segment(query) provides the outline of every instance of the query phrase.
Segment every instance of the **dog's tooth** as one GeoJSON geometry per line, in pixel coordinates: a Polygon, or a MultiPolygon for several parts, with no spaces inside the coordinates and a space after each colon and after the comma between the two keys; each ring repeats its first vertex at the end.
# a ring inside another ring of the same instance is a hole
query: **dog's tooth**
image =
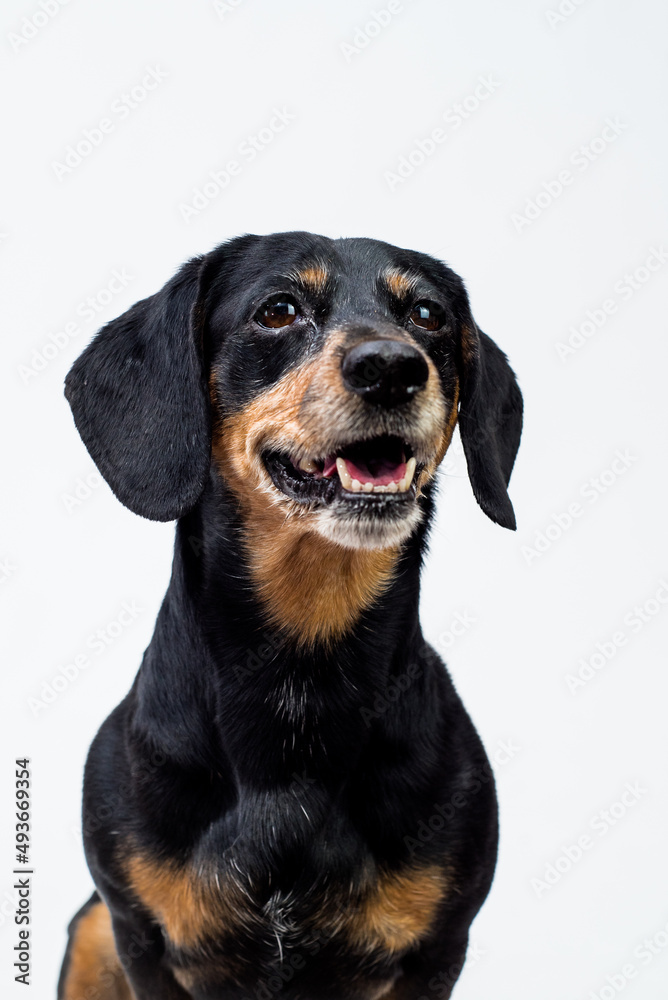
{"type": "Polygon", "coordinates": [[[383,493],[387,492],[387,487],[384,485],[374,485],[373,487],[373,491],[377,493],[383,493]]]}
{"type": "Polygon", "coordinates": [[[315,473],[313,472],[319,471],[315,462],[309,459],[304,459],[299,462],[299,468],[303,471],[310,473],[315,473]]]}
{"type": "Polygon", "coordinates": [[[408,460],[414,464],[412,466],[407,463],[406,472],[403,478],[398,483],[398,488],[399,492],[407,492],[411,484],[415,467],[415,459],[408,460]]]}
{"type": "Polygon", "coordinates": [[[374,489],[374,484],[371,482],[367,482],[362,483],[362,488],[364,492],[372,492],[374,489]]]}
{"type": "Polygon", "coordinates": [[[351,484],[351,490],[354,492],[360,492],[363,490],[362,483],[356,479],[352,479],[351,484]]]}
{"type": "Polygon", "coordinates": [[[345,460],[341,457],[337,457],[336,462],[337,471],[342,485],[344,489],[349,491],[353,489],[352,485],[353,481],[351,475],[349,474],[345,460]]]}
{"type": "Polygon", "coordinates": [[[397,482],[392,482],[387,485],[387,491],[391,493],[395,493],[399,491],[399,486],[397,482]]]}

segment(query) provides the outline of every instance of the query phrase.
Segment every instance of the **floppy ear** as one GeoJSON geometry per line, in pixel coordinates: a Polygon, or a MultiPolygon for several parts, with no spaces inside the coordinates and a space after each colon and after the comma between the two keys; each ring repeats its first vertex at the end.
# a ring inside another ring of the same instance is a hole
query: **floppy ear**
{"type": "Polygon", "coordinates": [[[156,294],[140,302],[101,329],[74,364],[66,379],[65,393],[73,412],[74,420],[89,453],[116,496],[131,510],[145,517],[163,521],[178,518],[194,506],[202,492],[209,470],[211,441],[209,400],[202,354],[202,334],[198,304],[203,257],[189,262],[156,294]]]}
{"type": "Polygon", "coordinates": [[[521,435],[523,407],[522,396],[506,356],[488,336],[481,332],[472,323],[463,331],[461,353],[461,388],[459,420],[460,432],[467,463],[469,476],[475,497],[484,512],[495,522],[504,527],[514,530],[516,526],[514,511],[506,488],[510,478],[521,435]]]}

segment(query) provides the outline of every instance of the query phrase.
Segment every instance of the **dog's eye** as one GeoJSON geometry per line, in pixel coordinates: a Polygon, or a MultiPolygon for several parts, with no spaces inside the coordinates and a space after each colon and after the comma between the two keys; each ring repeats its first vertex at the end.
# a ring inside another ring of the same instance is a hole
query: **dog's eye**
{"type": "Polygon", "coordinates": [[[422,329],[430,331],[434,331],[440,328],[445,322],[445,311],[438,303],[427,300],[423,300],[418,302],[414,305],[409,318],[414,325],[422,329]]]}
{"type": "Polygon", "coordinates": [[[261,326],[271,329],[276,329],[291,325],[296,320],[298,313],[297,305],[289,295],[279,294],[273,296],[264,303],[255,314],[255,319],[261,326]]]}

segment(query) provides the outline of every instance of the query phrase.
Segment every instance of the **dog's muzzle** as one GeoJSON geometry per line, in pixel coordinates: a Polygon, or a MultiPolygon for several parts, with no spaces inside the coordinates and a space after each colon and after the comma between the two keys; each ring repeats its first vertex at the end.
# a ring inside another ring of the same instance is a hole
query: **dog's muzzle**
{"type": "Polygon", "coordinates": [[[416,499],[415,479],[424,464],[411,441],[411,405],[429,380],[429,368],[426,358],[417,348],[404,340],[377,337],[357,342],[343,353],[340,370],[343,395],[354,397],[354,437],[320,455],[298,456],[275,449],[264,455],[265,464],[275,486],[291,499],[303,503],[355,502],[357,510],[362,500],[368,509],[378,512],[386,510],[390,499],[398,502],[416,499]]]}

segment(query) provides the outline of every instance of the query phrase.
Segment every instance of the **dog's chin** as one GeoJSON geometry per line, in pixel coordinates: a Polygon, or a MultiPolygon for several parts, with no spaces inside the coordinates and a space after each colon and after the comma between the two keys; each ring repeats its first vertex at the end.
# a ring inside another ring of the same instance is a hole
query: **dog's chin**
{"type": "Polygon", "coordinates": [[[415,498],[399,508],[395,501],[391,501],[385,511],[362,510],[351,510],[348,503],[339,505],[335,504],[328,508],[314,512],[311,522],[315,530],[323,537],[329,541],[347,548],[373,550],[398,547],[407,541],[420,523],[423,513],[415,498]]]}
{"type": "Polygon", "coordinates": [[[409,538],[420,522],[423,515],[417,499],[416,482],[424,465],[413,456],[411,446],[400,438],[382,437],[343,447],[324,458],[300,460],[283,451],[268,451],[263,455],[264,466],[280,499],[289,501],[289,507],[325,539],[346,548],[374,550],[399,546],[409,538]]]}

